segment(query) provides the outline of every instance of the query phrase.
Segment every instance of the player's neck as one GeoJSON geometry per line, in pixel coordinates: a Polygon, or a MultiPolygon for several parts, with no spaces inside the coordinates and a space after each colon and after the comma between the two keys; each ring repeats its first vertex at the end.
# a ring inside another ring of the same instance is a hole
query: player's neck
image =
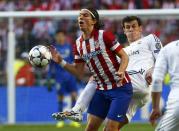
{"type": "Polygon", "coordinates": [[[84,40],[89,39],[91,36],[91,34],[93,30],[93,28],[88,28],[87,30],[83,31],[83,34],[82,35],[84,40]]]}
{"type": "Polygon", "coordinates": [[[140,39],[142,38],[140,37],[136,39],[130,39],[132,40],[128,39],[129,44],[135,43],[134,42],[139,40],[140,39]]]}

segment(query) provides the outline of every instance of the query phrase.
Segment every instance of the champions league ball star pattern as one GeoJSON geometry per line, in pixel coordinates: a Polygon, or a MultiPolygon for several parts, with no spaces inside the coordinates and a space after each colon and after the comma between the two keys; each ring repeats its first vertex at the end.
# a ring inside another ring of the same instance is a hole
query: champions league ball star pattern
{"type": "Polygon", "coordinates": [[[41,68],[45,67],[49,64],[52,57],[51,53],[47,47],[42,45],[39,45],[34,47],[30,50],[29,55],[29,60],[31,64],[35,67],[39,67],[41,68]]]}

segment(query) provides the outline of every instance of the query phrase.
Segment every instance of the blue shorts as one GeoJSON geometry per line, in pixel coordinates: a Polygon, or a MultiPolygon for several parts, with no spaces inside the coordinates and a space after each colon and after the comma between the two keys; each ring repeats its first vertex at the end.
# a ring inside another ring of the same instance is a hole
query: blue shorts
{"type": "Polygon", "coordinates": [[[120,122],[124,122],[126,117],[126,113],[128,109],[129,105],[130,102],[133,94],[132,87],[131,83],[127,83],[129,84],[126,84],[122,87],[117,88],[105,91],[97,90],[96,91],[94,96],[93,97],[91,101],[88,109],[88,113],[89,113],[96,116],[101,118],[104,119],[107,117],[109,119],[114,120],[120,122]]]}
{"type": "Polygon", "coordinates": [[[77,81],[75,77],[71,75],[69,75],[64,78],[57,81],[56,82],[56,86],[55,84],[58,95],[62,95],[67,94],[74,92],[77,92],[78,91],[77,86],[77,81]]]}

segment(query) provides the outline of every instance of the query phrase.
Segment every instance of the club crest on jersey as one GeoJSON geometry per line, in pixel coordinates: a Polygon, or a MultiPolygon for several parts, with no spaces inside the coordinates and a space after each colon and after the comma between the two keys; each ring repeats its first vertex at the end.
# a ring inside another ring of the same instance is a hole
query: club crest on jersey
{"type": "Polygon", "coordinates": [[[154,50],[154,53],[158,53],[159,52],[161,48],[161,44],[159,43],[157,43],[155,44],[156,50],[154,50]]]}
{"type": "Polygon", "coordinates": [[[160,43],[156,43],[155,45],[156,49],[161,49],[161,44],[160,43]]]}

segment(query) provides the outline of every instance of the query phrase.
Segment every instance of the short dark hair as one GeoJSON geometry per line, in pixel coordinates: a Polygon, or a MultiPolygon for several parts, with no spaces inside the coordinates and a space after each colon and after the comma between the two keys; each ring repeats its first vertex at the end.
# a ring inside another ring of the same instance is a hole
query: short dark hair
{"type": "Polygon", "coordinates": [[[99,30],[100,29],[105,25],[100,21],[100,19],[99,19],[99,14],[98,14],[98,11],[96,9],[92,8],[92,7],[86,8],[87,10],[89,10],[93,15],[91,15],[93,19],[95,19],[97,21],[96,24],[94,25],[95,29],[99,30]],[[94,15],[94,16],[93,16],[94,15]]]}
{"type": "Polygon", "coordinates": [[[61,33],[66,34],[66,31],[63,29],[57,29],[55,33],[56,34],[61,33]]]}
{"type": "Polygon", "coordinates": [[[124,29],[124,25],[126,22],[130,22],[136,20],[137,21],[139,26],[143,25],[142,24],[142,22],[140,18],[136,16],[127,16],[123,18],[122,21],[122,26],[124,29]]]}

